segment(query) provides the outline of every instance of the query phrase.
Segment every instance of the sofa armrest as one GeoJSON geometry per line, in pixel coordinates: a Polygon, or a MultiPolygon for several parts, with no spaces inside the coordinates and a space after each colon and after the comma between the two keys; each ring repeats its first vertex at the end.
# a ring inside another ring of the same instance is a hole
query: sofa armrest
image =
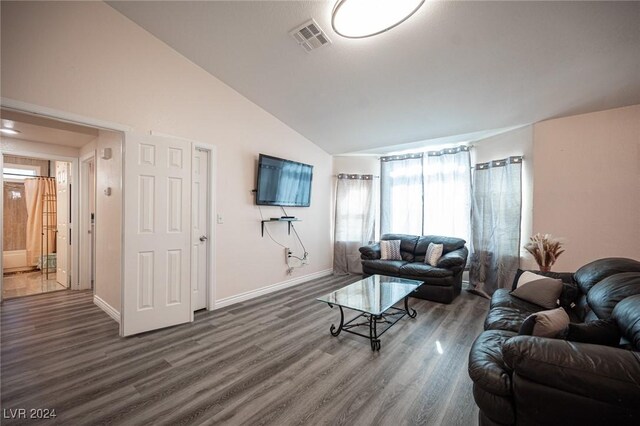
{"type": "Polygon", "coordinates": [[[377,243],[372,245],[360,247],[359,250],[361,254],[361,259],[366,260],[375,260],[381,258],[381,254],[380,247],[379,243],[377,243]]]}
{"type": "Polygon", "coordinates": [[[447,253],[440,258],[436,266],[439,268],[451,269],[457,272],[458,271],[464,269],[466,264],[468,255],[468,251],[466,247],[463,247],[447,253]]]}
{"type": "Polygon", "coordinates": [[[640,404],[640,354],[632,351],[605,346],[571,342],[563,340],[528,336],[518,336],[508,340],[501,348],[505,364],[511,368],[515,374],[544,386],[619,406],[636,409],[640,404]]]}

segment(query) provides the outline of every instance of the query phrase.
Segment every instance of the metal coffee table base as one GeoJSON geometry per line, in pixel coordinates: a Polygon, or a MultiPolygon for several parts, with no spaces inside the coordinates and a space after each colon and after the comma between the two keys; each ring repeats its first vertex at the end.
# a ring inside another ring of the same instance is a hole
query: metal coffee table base
{"type": "MultiPolygon", "coordinates": [[[[388,311],[378,315],[366,313],[362,313],[354,318],[345,323],[343,307],[339,305],[340,311],[340,323],[337,328],[332,324],[330,328],[330,332],[333,336],[337,336],[343,331],[369,339],[372,351],[379,351],[381,346],[380,337],[390,328],[407,314],[411,318],[415,318],[417,314],[415,310],[408,307],[408,296],[404,298],[404,309],[394,307],[390,307],[388,311]],[[368,327],[370,333],[367,335],[351,330],[357,327],[368,327]],[[382,329],[378,334],[378,325],[383,325],[382,329]],[[355,322],[359,319],[363,319],[363,321],[355,322]]],[[[332,309],[334,304],[328,303],[332,309]]]]}

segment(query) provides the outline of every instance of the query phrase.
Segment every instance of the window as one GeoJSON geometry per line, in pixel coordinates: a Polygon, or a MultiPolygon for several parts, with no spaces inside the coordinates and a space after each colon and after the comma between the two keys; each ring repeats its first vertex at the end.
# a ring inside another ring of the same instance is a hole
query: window
{"type": "Polygon", "coordinates": [[[470,241],[471,175],[469,147],[461,146],[432,152],[385,157],[381,158],[381,233],[403,233],[415,235],[438,235],[461,238],[470,241]]]}
{"type": "Polygon", "coordinates": [[[3,169],[3,180],[10,182],[23,182],[26,178],[39,176],[41,172],[40,166],[28,165],[5,163],[3,169]]]}

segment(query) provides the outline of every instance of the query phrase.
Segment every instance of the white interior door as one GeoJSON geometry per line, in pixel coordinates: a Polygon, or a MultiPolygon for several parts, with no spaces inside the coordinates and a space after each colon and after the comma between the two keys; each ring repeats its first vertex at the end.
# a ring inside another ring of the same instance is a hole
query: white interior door
{"type": "Polygon", "coordinates": [[[191,321],[190,243],[191,235],[190,223],[191,207],[191,144],[186,141],[154,136],[138,135],[127,133],[125,137],[125,165],[124,180],[125,202],[124,208],[123,281],[123,315],[121,320],[122,334],[126,336],[191,321]]]}
{"type": "Polygon", "coordinates": [[[70,205],[69,184],[69,163],[65,162],[55,161],[56,175],[56,189],[57,193],[56,204],[56,226],[57,231],[56,238],[56,281],[66,287],[68,286],[69,254],[69,241],[68,237],[69,227],[69,209],[70,205]]]}
{"type": "Polygon", "coordinates": [[[80,186],[80,200],[79,229],[78,227],[80,248],[79,259],[79,289],[92,289],[94,280],[93,275],[95,260],[94,233],[93,224],[93,216],[95,212],[95,159],[92,153],[81,159],[80,170],[78,181],[80,186]]]}
{"type": "Polygon", "coordinates": [[[194,148],[193,152],[192,173],[192,234],[191,239],[192,249],[191,254],[192,268],[192,306],[194,311],[207,308],[208,282],[208,264],[210,235],[209,230],[209,172],[209,151],[194,148]]]}

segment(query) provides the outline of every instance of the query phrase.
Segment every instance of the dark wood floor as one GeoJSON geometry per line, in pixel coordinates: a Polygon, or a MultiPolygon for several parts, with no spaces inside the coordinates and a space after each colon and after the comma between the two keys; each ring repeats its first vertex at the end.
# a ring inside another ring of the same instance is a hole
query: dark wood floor
{"type": "Polygon", "coordinates": [[[343,333],[335,338],[328,333],[331,323],[339,320],[339,311],[313,299],[358,279],[359,277],[324,278],[213,312],[196,313],[196,322],[129,338],[118,338],[118,325],[92,303],[91,293],[66,291],[5,301],[1,308],[1,406],[5,413],[1,424],[20,423],[7,420],[8,409],[29,408],[56,409],[56,419],[45,423],[84,424],[175,424],[286,425],[293,424],[398,425],[476,425],[477,413],[467,372],[467,358],[470,345],[481,330],[489,301],[465,292],[450,306],[411,298],[411,305],[419,312],[416,320],[406,317],[383,336],[381,352],[373,353],[365,339],[343,333]]]}

